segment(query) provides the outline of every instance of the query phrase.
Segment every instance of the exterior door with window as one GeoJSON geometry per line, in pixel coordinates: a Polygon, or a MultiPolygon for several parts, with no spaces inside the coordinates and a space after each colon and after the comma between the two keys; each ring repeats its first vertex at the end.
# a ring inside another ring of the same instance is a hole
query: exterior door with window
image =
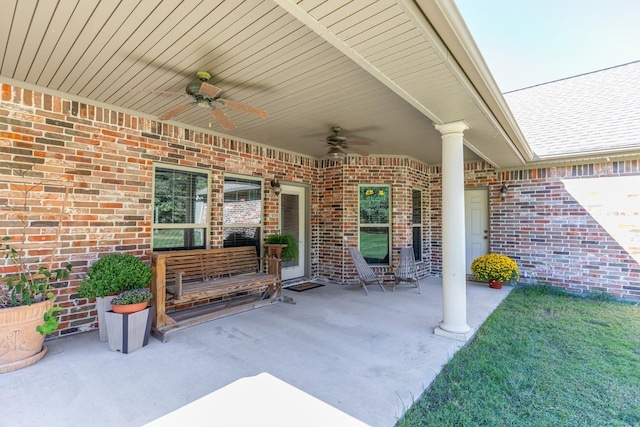
{"type": "Polygon", "coordinates": [[[465,212],[466,274],[472,274],[470,266],[475,258],[488,253],[489,249],[489,225],[488,204],[489,202],[488,191],[485,187],[480,189],[469,189],[465,190],[465,212]]]}
{"type": "Polygon", "coordinates": [[[298,242],[299,256],[297,260],[283,262],[282,271],[282,279],[287,280],[304,277],[306,273],[306,261],[307,257],[306,250],[306,188],[297,186],[282,185],[280,197],[280,217],[281,233],[285,234],[289,233],[295,236],[298,242]]]}

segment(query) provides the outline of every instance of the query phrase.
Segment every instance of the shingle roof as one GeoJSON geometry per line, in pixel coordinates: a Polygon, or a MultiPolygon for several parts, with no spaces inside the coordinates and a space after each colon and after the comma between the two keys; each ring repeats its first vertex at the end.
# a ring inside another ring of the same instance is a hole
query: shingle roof
{"type": "Polygon", "coordinates": [[[503,94],[530,147],[538,158],[549,158],[580,154],[601,153],[606,154],[621,150],[640,149],[640,61],[523,89],[503,94]]]}

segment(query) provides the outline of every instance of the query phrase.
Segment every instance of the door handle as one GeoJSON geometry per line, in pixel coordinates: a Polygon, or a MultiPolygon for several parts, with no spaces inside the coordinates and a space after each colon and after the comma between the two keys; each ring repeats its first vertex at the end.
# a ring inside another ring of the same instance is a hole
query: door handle
{"type": "Polygon", "coordinates": [[[488,236],[484,236],[485,241],[487,238],[488,240],[488,236]]]}

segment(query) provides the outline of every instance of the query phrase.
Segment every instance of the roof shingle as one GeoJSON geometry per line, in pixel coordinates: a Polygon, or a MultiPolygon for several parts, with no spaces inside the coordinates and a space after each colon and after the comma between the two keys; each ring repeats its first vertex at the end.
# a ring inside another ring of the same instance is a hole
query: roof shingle
{"type": "Polygon", "coordinates": [[[627,64],[519,90],[503,94],[529,145],[537,158],[542,159],[572,155],[600,153],[604,154],[635,149],[640,150],[640,61],[627,64]]]}

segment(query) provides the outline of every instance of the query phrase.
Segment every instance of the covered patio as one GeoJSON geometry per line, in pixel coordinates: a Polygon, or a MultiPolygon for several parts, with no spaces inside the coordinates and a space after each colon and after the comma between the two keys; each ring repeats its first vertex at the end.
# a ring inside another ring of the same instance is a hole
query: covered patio
{"type": "MultiPolygon", "coordinates": [[[[422,296],[411,286],[399,286],[394,293],[372,289],[368,298],[360,287],[330,284],[303,292],[284,291],[297,304],[282,303],[224,318],[175,333],[164,344],[152,338],[147,346],[129,354],[110,351],[107,343],[99,343],[97,331],[47,341],[48,353],[45,358],[28,369],[2,375],[3,389],[10,390],[12,399],[3,399],[3,421],[11,425],[37,425],[54,420],[69,426],[90,424],[96,426],[136,426],[143,425],[241,378],[266,372],[350,415],[372,426],[393,426],[397,420],[430,383],[447,361],[465,343],[435,335],[432,331],[442,319],[442,286],[440,278],[430,277],[421,280],[422,296]],[[46,403],[39,402],[31,396],[35,389],[46,395],[46,403]]],[[[467,282],[468,323],[475,331],[508,294],[511,288],[491,289],[484,283],[467,282]]],[[[281,412],[290,411],[292,402],[282,401],[281,412]]],[[[249,404],[243,410],[252,411],[249,404]]]]}

